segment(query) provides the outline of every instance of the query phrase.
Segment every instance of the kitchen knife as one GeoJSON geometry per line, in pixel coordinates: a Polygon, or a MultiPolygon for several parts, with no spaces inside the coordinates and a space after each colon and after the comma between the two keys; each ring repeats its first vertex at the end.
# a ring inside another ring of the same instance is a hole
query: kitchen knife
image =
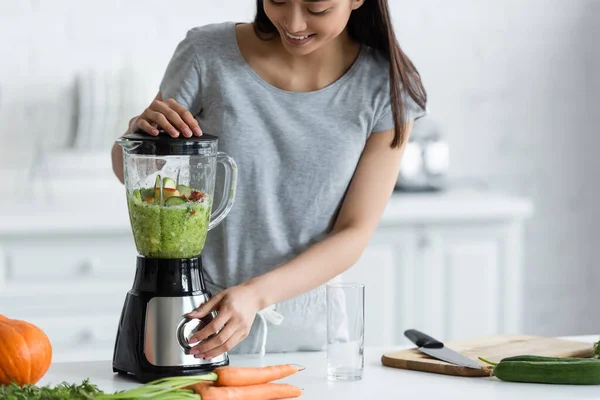
{"type": "Polygon", "coordinates": [[[475,369],[482,369],[482,367],[476,362],[447,347],[445,347],[443,343],[415,329],[409,329],[404,332],[405,336],[418,347],[420,351],[430,356],[453,364],[475,369]]]}

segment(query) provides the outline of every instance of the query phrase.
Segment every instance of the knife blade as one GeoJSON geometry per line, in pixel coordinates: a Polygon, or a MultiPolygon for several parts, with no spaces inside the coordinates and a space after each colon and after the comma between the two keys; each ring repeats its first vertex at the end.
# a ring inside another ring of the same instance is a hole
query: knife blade
{"type": "Polygon", "coordinates": [[[415,329],[409,329],[404,332],[405,336],[418,347],[418,350],[434,358],[457,365],[475,369],[482,369],[482,366],[473,360],[447,347],[441,342],[415,329]]]}

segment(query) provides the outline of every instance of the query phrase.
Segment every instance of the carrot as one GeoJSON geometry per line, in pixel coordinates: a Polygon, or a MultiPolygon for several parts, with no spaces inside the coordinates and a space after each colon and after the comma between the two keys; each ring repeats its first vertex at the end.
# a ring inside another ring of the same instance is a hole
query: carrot
{"type": "Polygon", "coordinates": [[[217,383],[218,386],[231,386],[235,387],[253,385],[267,383],[292,375],[303,369],[289,364],[278,365],[262,367],[243,367],[225,366],[216,368],[214,371],[218,376],[217,383]]]}
{"type": "Polygon", "coordinates": [[[301,389],[293,385],[278,383],[266,383],[253,385],[237,387],[230,387],[201,384],[191,385],[194,392],[200,395],[202,400],[268,400],[286,399],[299,397],[302,393],[301,389]]]}
{"type": "Polygon", "coordinates": [[[199,393],[203,388],[211,386],[214,386],[214,382],[210,381],[203,381],[205,382],[200,382],[189,385],[190,386],[183,387],[183,389],[192,389],[194,392],[199,393]]]}

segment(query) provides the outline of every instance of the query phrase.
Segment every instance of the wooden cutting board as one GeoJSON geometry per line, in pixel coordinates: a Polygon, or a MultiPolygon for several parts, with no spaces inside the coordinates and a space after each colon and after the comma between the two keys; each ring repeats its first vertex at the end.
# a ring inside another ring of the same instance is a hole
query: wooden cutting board
{"type": "MultiPolygon", "coordinates": [[[[557,357],[593,357],[593,345],[589,343],[535,336],[519,335],[493,335],[443,343],[448,347],[485,366],[488,365],[478,359],[479,356],[493,362],[497,362],[506,357],[520,355],[535,355],[557,357]]],[[[435,359],[421,352],[416,347],[408,350],[391,351],[384,354],[381,359],[383,365],[390,367],[450,375],[475,377],[482,376],[489,376],[487,369],[479,370],[459,366],[435,359]]]]}

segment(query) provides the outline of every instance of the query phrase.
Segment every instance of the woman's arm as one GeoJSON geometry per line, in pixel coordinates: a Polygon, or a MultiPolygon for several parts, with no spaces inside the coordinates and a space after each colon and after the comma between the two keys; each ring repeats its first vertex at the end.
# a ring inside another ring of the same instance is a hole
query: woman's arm
{"type": "MultiPolygon", "coordinates": [[[[112,166],[113,171],[115,175],[123,185],[124,181],[123,160],[123,154],[122,147],[115,143],[112,148],[111,152],[112,166]]],[[[129,121],[128,128],[124,135],[132,132],[132,125],[138,117],[136,116],[129,121]]]]}
{"type": "MultiPolygon", "coordinates": [[[[240,285],[221,291],[197,309],[187,315],[191,318],[202,318],[211,311],[218,310],[218,315],[207,325],[190,338],[190,344],[204,339],[190,352],[199,358],[211,358],[230,350],[248,335],[257,312],[273,304],[299,295],[323,284],[352,266],[360,257],[377,226],[397,180],[401,159],[407,138],[400,148],[390,149],[390,144],[393,138],[393,130],[375,133],[369,139],[364,150],[332,231],[326,239],[314,245],[291,261],[267,273],[252,279],[240,285]],[[213,338],[206,338],[218,332],[213,338]]],[[[408,127],[408,132],[412,131],[412,121],[408,127]]]]}
{"type": "MultiPolygon", "coordinates": [[[[372,236],[378,224],[394,188],[399,171],[402,156],[409,134],[400,148],[391,149],[389,145],[393,138],[393,130],[372,134],[368,140],[354,176],[331,233],[327,238],[314,245],[291,261],[265,274],[244,283],[259,295],[261,309],[267,306],[298,295],[314,288],[342,273],[358,261],[372,236]]],[[[408,132],[412,131],[412,121],[408,127],[408,132]]]]}

